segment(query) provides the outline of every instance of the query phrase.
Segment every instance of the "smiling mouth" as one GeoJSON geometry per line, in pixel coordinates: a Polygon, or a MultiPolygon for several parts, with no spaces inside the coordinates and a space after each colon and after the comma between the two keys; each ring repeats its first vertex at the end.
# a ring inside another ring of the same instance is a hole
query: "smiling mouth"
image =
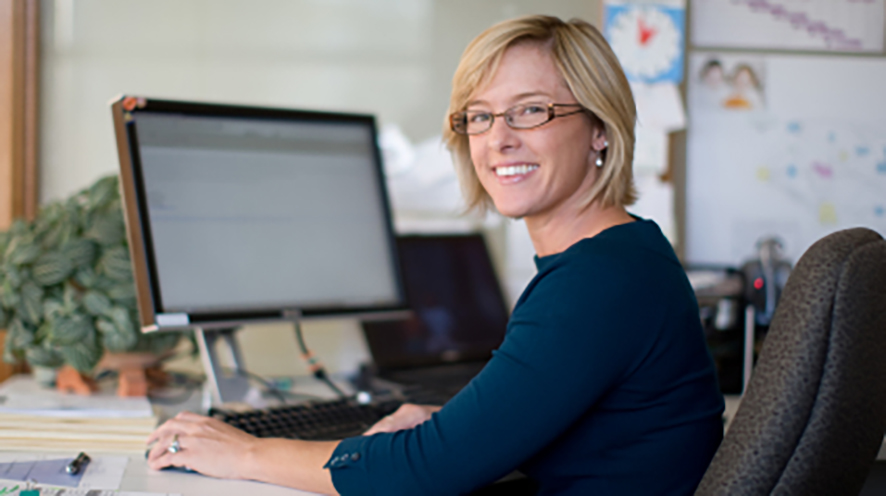
{"type": "Polygon", "coordinates": [[[524,164],[520,165],[497,167],[495,169],[495,174],[499,177],[507,177],[512,176],[523,175],[535,170],[539,168],[539,165],[535,164],[524,164]]]}

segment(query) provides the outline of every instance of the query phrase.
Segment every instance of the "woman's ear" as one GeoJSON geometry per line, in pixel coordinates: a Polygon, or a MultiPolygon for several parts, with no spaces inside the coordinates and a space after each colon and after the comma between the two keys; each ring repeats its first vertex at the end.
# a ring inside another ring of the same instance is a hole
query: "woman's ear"
{"type": "Polygon", "coordinates": [[[592,147],[597,153],[601,152],[608,147],[608,141],[606,135],[605,130],[599,127],[595,127],[593,131],[592,147]]]}

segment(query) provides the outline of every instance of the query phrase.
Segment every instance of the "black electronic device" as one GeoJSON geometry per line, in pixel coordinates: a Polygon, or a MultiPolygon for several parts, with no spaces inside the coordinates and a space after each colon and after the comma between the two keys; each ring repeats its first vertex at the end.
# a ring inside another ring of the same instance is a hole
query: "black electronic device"
{"type": "Polygon", "coordinates": [[[362,316],[406,310],[373,116],[365,115],[171,101],[129,96],[114,100],[112,108],[120,162],[121,187],[141,323],[143,331],[194,329],[217,401],[240,400],[248,388],[244,374],[223,374],[214,351],[217,342],[228,342],[237,369],[242,364],[232,331],[243,323],[346,314],[362,316]]]}
{"type": "Polygon", "coordinates": [[[745,386],[745,353],[746,345],[745,278],[741,271],[729,267],[695,266],[687,269],[687,274],[695,292],[707,345],[717,370],[720,390],[724,394],[741,395],[745,386]]]}
{"type": "Polygon", "coordinates": [[[372,357],[375,376],[403,384],[416,385],[453,396],[479,372],[503,340],[509,316],[508,308],[483,236],[478,234],[399,235],[397,243],[406,293],[413,311],[411,318],[394,321],[363,321],[363,328],[372,357]]]}

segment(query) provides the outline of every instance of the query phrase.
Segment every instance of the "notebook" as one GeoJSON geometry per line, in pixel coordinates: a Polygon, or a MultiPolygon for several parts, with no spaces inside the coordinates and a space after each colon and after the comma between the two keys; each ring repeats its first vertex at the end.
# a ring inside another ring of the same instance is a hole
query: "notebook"
{"type": "Polygon", "coordinates": [[[402,384],[418,386],[452,396],[468,383],[482,368],[503,340],[508,319],[508,308],[483,237],[479,234],[458,235],[411,235],[398,237],[397,246],[407,299],[412,310],[410,319],[394,321],[365,321],[362,325],[374,364],[374,372],[377,377],[402,384]]]}

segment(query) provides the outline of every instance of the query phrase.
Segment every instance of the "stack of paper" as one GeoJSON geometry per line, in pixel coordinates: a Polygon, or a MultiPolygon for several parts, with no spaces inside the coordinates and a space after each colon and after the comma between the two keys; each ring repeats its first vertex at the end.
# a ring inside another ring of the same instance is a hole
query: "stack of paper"
{"type": "Polygon", "coordinates": [[[42,388],[30,376],[15,376],[0,385],[0,445],[5,450],[51,451],[145,452],[145,441],[157,424],[157,418],[146,398],[121,398],[116,396],[113,390],[104,390],[89,396],[82,396],[60,393],[54,390],[42,388]]]}

